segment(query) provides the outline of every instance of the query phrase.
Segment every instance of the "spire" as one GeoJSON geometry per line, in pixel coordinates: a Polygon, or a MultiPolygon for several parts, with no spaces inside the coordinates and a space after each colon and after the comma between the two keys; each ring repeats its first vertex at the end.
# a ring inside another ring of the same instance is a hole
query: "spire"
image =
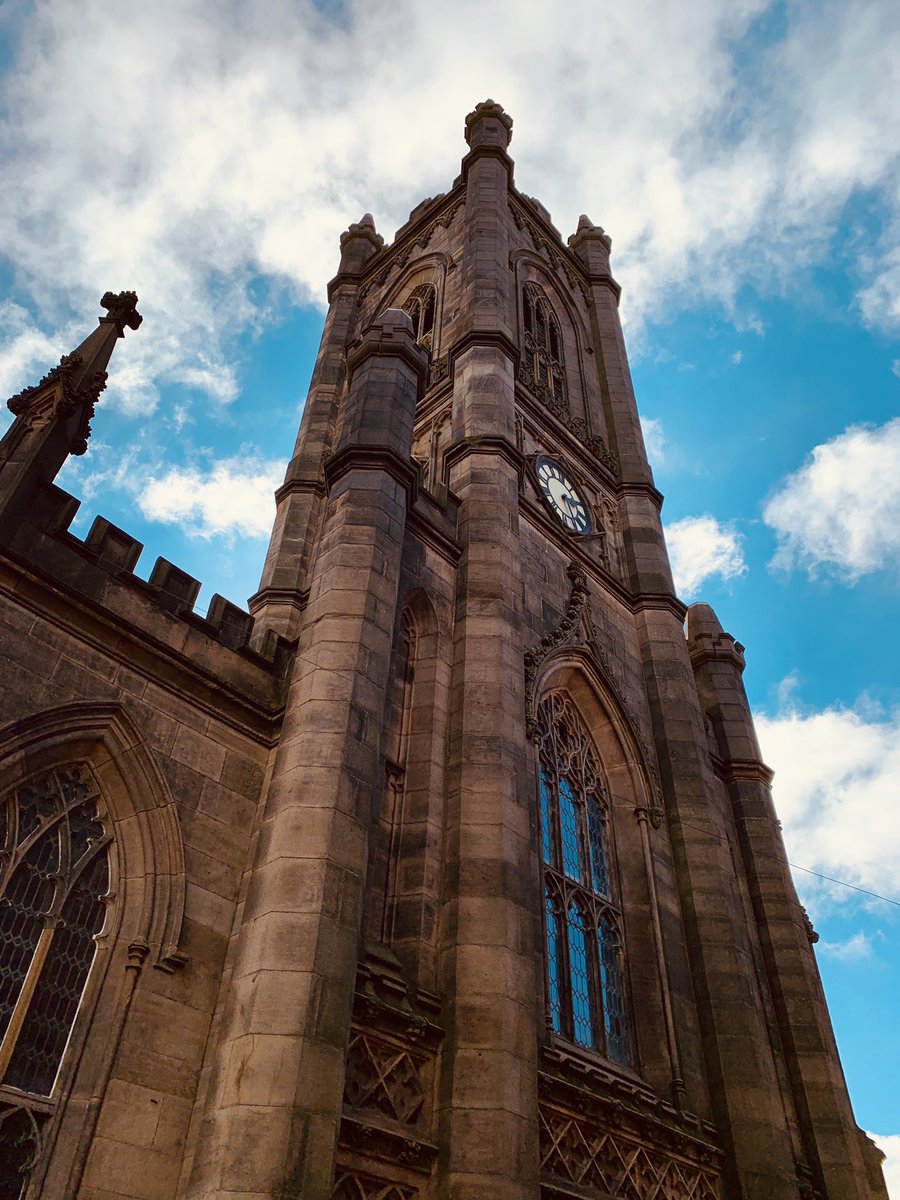
{"type": "Polygon", "coordinates": [[[91,432],[90,422],[96,402],[106,385],[108,365],[117,339],[123,337],[126,328],[137,329],[143,320],[136,307],[138,298],[133,291],[106,292],[100,302],[107,314],[98,318],[98,325],[72,353],[63,356],[58,364],[37,383],[12,397],[7,403],[16,418],[0,443],[0,514],[5,519],[19,512],[41,484],[51,483],[70,454],[84,455],[91,432]]]}

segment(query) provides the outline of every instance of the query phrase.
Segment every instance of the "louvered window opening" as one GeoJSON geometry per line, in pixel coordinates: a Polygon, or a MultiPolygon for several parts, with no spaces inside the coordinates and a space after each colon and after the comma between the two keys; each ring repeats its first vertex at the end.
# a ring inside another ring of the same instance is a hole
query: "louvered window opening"
{"type": "Polygon", "coordinates": [[[99,791],[86,766],[52,772],[11,792],[0,802],[0,1101],[0,1200],[19,1200],[40,1155],[42,1134],[54,1108],[54,1088],[104,924],[109,883],[109,835],[102,824],[99,791]]]}
{"type": "Polygon", "coordinates": [[[522,292],[523,314],[523,336],[524,350],[520,370],[524,382],[543,400],[553,407],[567,405],[563,361],[562,343],[559,324],[544,293],[536,284],[526,284],[522,292]]]}
{"type": "Polygon", "coordinates": [[[436,293],[433,285],[425,284],[418,287],[413,291],[403,306],[404,310],[411,317],[416,341],[430,350],[433,345],[433,335],[436,306],[436,293]]]}
{"type": "Polygon", "coordinates": [[[590,738],[570,699],[562,692],[548,695],[539,708],[539,781],[541,844],[544,878],[548,1019],[554,1033],[626,1066],[631,1054],[625,1012],[622,918],[616,891],[608,798],[590,738]]]}

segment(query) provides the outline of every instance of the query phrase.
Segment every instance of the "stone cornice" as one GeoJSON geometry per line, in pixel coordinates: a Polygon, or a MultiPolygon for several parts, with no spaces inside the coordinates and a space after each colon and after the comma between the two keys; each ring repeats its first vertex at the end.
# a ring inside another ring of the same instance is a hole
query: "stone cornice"
{"type": "Polygon", "coordinates": [[[429,357],[426,351],[415,343],[411,335],[391,340],[381,337],[364,336],[358,344],[350,348],[347,354],[347,382],[349,387],[358,368],[371,357],[398,358],[409,366],[415,373],[420,389],[424,386],[428,374],[429,357]]]}
{"type": "Polygon", "coordinates": [[[511,189],[514,185],[514,162],[507,152],[499,146],[483,145],[470,150],[462,159],[460,179],[465,184],[472,166],[481,159],[490,158],[499,161],[506,171],[508,183],[511,189]]]}
{"type": "Polygon", "coordinates": [[[274,496],[277,504],[287,497],[294,494],[313,494],[321,497],[325,495],[325,483],[321,477],[314,480],[295,478],[289,479],[275,491],[274,496]]]}
{"type": "Polygon", "coordinates": [[[683,624],[687,614],[687,606],[672,593],[637,593],[632,596],[631,606],[633,611],[638,612],[648,610],[654,610],[669,611],[683,624]]]}
{"type": "Polygon", "coordinates": [[[422,510],[420,506],[416,505],[407,512],[407,528],[424,544],[428,546],[455,568],[461,558],[462,550],[458,542],[437,526],[422,510]]]}
{"type": "Polygon", "coordinates": [[[771,786],[775,774],[773,770],[759,760],[749,760],[727,759],[721,762],[721,779],[727,784],[750,782],[759,783],[767,788],[771,786]]]}
{"type": "Polygon", "coordinates": [[[309,588],[300,589],[268,587],[260,590],[248,599],[248,607],[250,612],[254,614],[264,607],[270,605],[288,606],[300,613],[306,608],[309,596],[309,588]]]}
{"type": "Polygon", "coordinates": [[[657,510],[661,511],[664,501],[664,495],[649,481],[621,481],[618,486],[618,495],[623,498],[631,495],[648,498],[657,510]]]}
{"type": "Polygon", "coordinates": [[[462,335],[448,350],[448,359],[452,370],[456,360],[461,354],[474,347],[493,347],[498,349],[510,359],[515,369],[518,365],[520,350],[516,342],[501,330],[484,330],[472,329],[462,335]]]}
{"type": "Polygon", "coordinates": [[[690,658],[692,666],[695,671],[707,663],[712,662],[724,663],[733,666],[739,673],[743,672],[745,666],[744,647],[726,634],[714,639],[705,636],[697,639],[690,647],[690,658]]]}
{"type": "Polygon", "coordinates": [[[444,459],[446,467],[451,468],[458,462],[473,454],[488,454],[501,457],[516,469],[521,481],[525,468],[525,460],[520,450],[508,439],[502,436],[486,435],[462,438],[453,443],[445,452],[444,459]]]}
{"type": "Polygon", "coordinates": [[[618,305],[621,296],[622,288],[610,273],[586,275],[591,288],[604,288],[612,292],[618,305]]]}
{"type": "Polygon", "coordinates": [[[332,455],[325,463],[325,485],[329,495],[338,480],[351,471],[355,470],[383,472],[395,480],[406,490],[408,507],[414,506],[418,491],[420,468],[413,460],[404,458],[391,448],[378,445],[357,445],[348,446],[332,455]]]}

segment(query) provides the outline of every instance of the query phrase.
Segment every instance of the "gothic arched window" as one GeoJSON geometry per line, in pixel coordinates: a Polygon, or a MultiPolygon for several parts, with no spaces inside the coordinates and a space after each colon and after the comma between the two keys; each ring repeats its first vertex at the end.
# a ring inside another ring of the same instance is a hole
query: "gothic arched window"
{"type": "Polygon", "coordinates": [[[623,1065],[629,1061],[629,1040],[625,1013],[622,920],[616,896],[608,798],[590,739],[572,703],[564,693],[554,692],[545,697],[538,712],[540,816],[546,927],[547,981],[550,1025],[556,1034],[594,1050],[623,1065]]]}
{"type": "Polygon", "coordinates": [[[12,791],[0,803],[0,1200],[18,1200],[26,1187],[31,1169],[40,1155],[42,1130],[54,1108],[54,1086],[95,954],[96,940],[104,925],[109,884],[109,835],[104,829],[98,808],[99,792],[86,767],[57,770],[12,791]]]}
{"type": "Polygon", "coordinates": [[[411,318],[413,325],[416,341],[430,349],[432,348],[436,305],[436,294],[434,286],[430,284],[424,284],[416,287],[404,304],[403,308],[411,318]]]}
{"type": "Polygon", "coordinates": [[[524,286],[523,298],[524,352],[520,368],[524,382],[544,400],[552,405],[566,406],[566,396],[563,365],[562,343],[559,324],[543,290],[535,284],[529,283],[524,286]]]}

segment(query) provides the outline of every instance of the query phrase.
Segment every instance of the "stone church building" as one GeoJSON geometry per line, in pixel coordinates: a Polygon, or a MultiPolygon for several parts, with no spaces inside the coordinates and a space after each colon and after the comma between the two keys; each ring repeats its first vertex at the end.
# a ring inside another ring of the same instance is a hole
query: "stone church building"
{"type": "Polygon", "coordinates": [[[106,294],[98,327],[39,382],[8,402],[16,417],[0,446],[0,1200],[885,1200],[879,1154],[854,1122],[811,945],[815,936],[793,888],[742,681],[743,650],[706,605],[684,606],[675,594],[622,338],[608,236],[584,216],[564,243],[543,206],[514,187],[510,117],[488,100],[466,118],[467,154],[449,192],[418,204],[388,247],[368,215],[343,234],[322,341],[293,457],[288,465],[260,586],[246,612],[215,595],[205,617],[193,610],[200,583],[162,558],[145,579],[135,573],[141,544],[99,516],[83,541],[68,530],[79,503],[53,482],[68,455],[84,452],[113,346],[141,323],[134,293],[106,294]]]}

